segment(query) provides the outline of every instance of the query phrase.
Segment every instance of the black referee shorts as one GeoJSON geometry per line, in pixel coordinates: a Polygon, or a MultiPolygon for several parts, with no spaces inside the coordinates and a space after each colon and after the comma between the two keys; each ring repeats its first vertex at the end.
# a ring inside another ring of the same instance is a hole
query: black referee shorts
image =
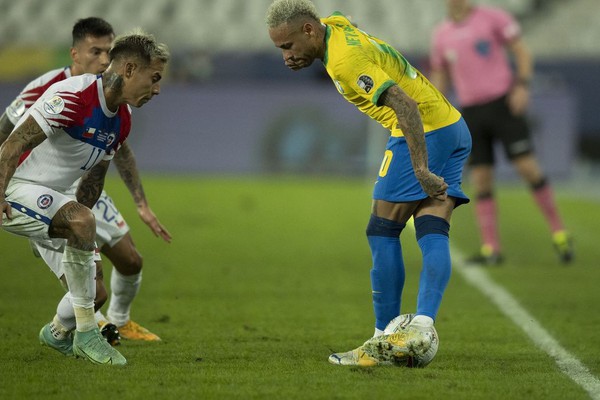
{"type": "Polygon", "coordinates": [[[505,154],[509,160],[533,152],[533,145],[530,135],[530,130],[525,116],[514,116],[508,107],[506,95],[498,99],[484,104],[466,107],[461,111],[472,135],[472,149],[469,160],[469,165],[494,165],[494,143],[499,140],[502,144],[505,154]]]}

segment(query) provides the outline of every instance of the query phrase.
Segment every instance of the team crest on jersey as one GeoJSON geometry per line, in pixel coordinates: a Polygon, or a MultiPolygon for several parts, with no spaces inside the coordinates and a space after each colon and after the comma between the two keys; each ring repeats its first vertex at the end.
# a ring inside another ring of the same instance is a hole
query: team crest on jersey
{"type": "Polygon", "coordinates": [[[46,113],[55,115],[59,114],[63,111],[65,104],[63,99],[59,96],[55,96],[50,99],[45,101],[44,102],[43,106],[46,113]]]}
{"type": "Polygon", "coordinates": [[[46,209],[51,206],[53,202],[53,198],[51,195],[47,194],[42,194],[37,200],[37,206],[41,209],[46,209]]]}
{"type": "Polygon", "coordinates": [[[486,40],[479,40],[475,45],[476,52],[481,56],[486,57],[490,56],[491,49],[491,45],[490,41],[486,40]]]}
{"type": "Polygon", "coordinates": [[[366,75],[361,75],[358,79],[357,83],[359,87],[365,91],[366,93],[370,92],[374,85],[373,79],[370,76],[366,75]]]}

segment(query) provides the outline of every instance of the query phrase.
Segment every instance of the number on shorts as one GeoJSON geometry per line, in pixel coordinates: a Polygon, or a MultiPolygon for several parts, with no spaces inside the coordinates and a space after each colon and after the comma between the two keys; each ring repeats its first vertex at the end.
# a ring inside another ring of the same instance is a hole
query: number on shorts
{"type": "Polygon", "coordinates": [[[386,150],[384,154],[384,157],[379,171],[379,175],[380,177],[384,177],[386,176],[393,157],[393,154],[391,150],[386,150]]]}
{"type": "Polygon", "coordinates": [[[95,206],[97,209],[102,211],[104,221],[108,223],[112,222],[116,217],[118,212],[112,203],[106,198],[102,198],[97,201],[95,206]]]}

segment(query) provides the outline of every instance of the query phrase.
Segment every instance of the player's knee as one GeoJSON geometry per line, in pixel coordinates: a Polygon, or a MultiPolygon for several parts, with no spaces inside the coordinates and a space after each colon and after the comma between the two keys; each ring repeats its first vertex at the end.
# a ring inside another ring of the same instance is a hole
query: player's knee
{"type": "Polygon", "coordinates": [[[72,238],[85,243],[93,243],[95,236],[95,218],[91,210],[80,203],[74,202],[70,202],[61,208],[53,220],[53,222],[58,221],[54,228],[57,230],[65,230],[67,238],[72,238]]]}
{"type": "Polygon", "coordinates": [[[536,191],[545,188],[548,184],[548,180],[544,175],[536,180],[530,182],[530,187],[532,191],[536,191]]]}
{"type": "Polygon", "coordinates": [[[77,213],[71,222],[72,230],[81,237],[90,235],[95,238],[95,218],[91,210],[86,207],[80,207],[77,213]]]}
{"type": "Polygon", "coordinates": [[[143,265],[143,258],[140,253],[136,250],[134,248],[134,250],[131,255],[129,262],[129,269],[131,273],[129,274],[136,274],[141,272],[143,265]]]}
{"type": "Polygon", "coordinates": [[[432,234],[436,234],[443,235],[447,237],[449,236],[449,232],[450,226],[449,222],[443,218],[431,215],[424,215],[414,219],[415,231],[417,240],[419,240],[426,235],[432,234]]]}
{"type": "Polygon", "coordinates": [[[407,224],[400,223],[373,215],[371,215],[366,231],[367,236],[397,237],[398,237],[406,225],[407,224]]]}
{"type": "Polygon", "coordinates": [[[493,191],[489,190],[485,191],[482,191],[477,193],[476,197],[477,201],[484,201],[488,200],[493,199],[494,195],[493,191]]]}
{"type": "Polygon", "coordinates": [[[115,268],[123,275],[129,276],[137,274],[141,272],[143,265],[143,258],[135,248],[133,248],[128,253],[119,258],[119,262],[113,263],[115,268]]]}

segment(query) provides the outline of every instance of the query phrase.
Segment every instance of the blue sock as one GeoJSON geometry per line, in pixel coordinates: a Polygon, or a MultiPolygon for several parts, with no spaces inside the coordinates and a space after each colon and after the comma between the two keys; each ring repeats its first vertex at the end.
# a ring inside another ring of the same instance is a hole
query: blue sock
{"type": "Polygon", "coordinates": [[[399,235],[406,225],[372,215],[367,228],[367,236],[372,255],[373,265],[371,272],[371,280],[373,296],[373,303],[377,329],[384,330],[388,323],[400,313],[400,301],[405,279],[405,272],[399,235]]]}
{"type": "Polygon", "coordinates": [[[438,217],[429,215],[425,215],[415,219],[415,227],[417,239],[423,258],[423,264],[420,279],[416,314],[429,316],[435,320],[442,300],[443,294],[449,281],[451,273],[451,262],[449,246],[449,231],[450,225],[445,219],[438,217]]]}

